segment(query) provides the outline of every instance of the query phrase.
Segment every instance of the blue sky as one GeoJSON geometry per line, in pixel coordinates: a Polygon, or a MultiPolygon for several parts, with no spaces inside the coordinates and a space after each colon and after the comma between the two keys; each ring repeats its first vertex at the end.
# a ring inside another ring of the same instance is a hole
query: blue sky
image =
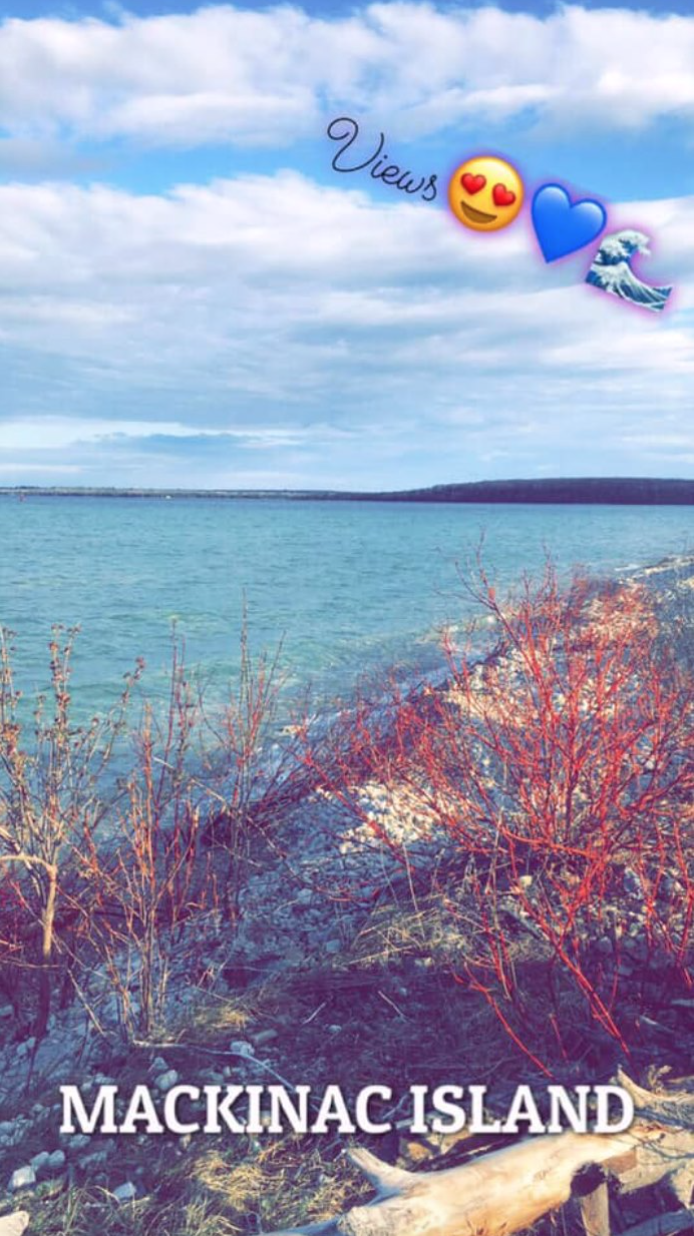
{"type": "Polygon", "coordinates": [[[4,0],[0,43],[0,482],[268,488],[392,488],[498,476],[694,474],[694,18],[680,5],[427,4],[194,6],[177,1],[46,5],[36,0],[4,0]],[[520,168],[528,193],[548,178],[606,201],[610,228],[639,227],[653,238],[653,255],[641,268],[650,282],[674,282],[673,306],[662,317],[616,302],[583,284],[590,251],[548,267],[539,255],[526,210],[509,230],[484,237],[462,229],[446,208],[446,180],[464,158],[490,149],[504,154],[520,168]],[[337,115],[352,115],[361,125],[358,149],[367,157],[383,131],[392,161],[422,176],[438,176],[438,200],[426,203],[373,181],[364,171],[338,176],[325,126],[337,115]]]}

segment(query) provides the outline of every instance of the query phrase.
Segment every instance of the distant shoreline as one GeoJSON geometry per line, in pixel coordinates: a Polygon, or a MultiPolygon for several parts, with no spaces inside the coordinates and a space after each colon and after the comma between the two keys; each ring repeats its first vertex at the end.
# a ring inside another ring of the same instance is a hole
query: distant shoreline
{"type": "Polygon", "coordinates": [[[21,500],[33,497],[73,497],[150,499],[169,500],[178,499],[273,500],[352,502],[414,502],[428,504],[463,504],[486,503],[506,504],[609,505],[694,505],[694,480],[659,478],[545,478],[499,480],[439,485],[427,488],[377,492],[318,490],[164,489],[25,485],[0,487],[0,495],[21,500]]]}

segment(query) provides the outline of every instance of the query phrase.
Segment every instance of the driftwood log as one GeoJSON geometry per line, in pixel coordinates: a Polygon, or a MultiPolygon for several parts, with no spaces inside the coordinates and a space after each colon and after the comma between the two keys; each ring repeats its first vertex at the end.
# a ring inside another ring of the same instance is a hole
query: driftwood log
{"type": "MultiPolygon", "coordinates": [[[[578,1195],[587,1236],[609,1236],[606,1178],[616,1178],[624,1192],[632,1192],[667,1178],[682,1206],[690,1207],[694,1182],[694,1095],[686,1093],[662,1095],[642,1089],[621,1073],[618,1082],[632,1094],[637,1115],[630,1129],[619,1134],[565,1133],[537,1136],[487,1154],[471,1162],[440,1171],[412,1172],[388,1165],[363,1148],[350,1152],[350,1156],[378,1191],[371,1203],[357,1206],[337,1218],[276,1233],[272,1236],[507,1236],[527,1227],[578,1195]]],[[[677,1212],[689,1221],[664,1226],[664,1231],[677,1231],[694,1225],[694,1212],[677,1212]]],[[[654,1223],[651,1229],[653,1236],[661,1229],[654,1223]]]]}
{"type": "Polygon", "coordinates": [[[21,1211],[0,1218],[0,1236],[22,1236],[26,1229],[29,1223],[29,1213],[21,1211]]]}

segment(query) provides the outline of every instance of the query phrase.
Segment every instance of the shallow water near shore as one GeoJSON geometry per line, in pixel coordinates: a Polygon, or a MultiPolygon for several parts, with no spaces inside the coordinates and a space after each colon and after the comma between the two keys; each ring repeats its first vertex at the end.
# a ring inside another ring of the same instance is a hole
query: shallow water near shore
{"type": "Polygon", "coordinates": [[[187,661],[200,667],[213,700],[238,673],[240,629],[245,595],[252,648],[273,650],[281,639],[287,699],[313,684],[317,704],[347,693],[360,676],[394,664],[403,675],[440,666],[439,633],[443,625],[462,622],[473,612],[460,587],[454,563],[472,557],[484,533],[484,563],[502,585],[540,569],[548,552],[562,571],[577,563],[604,574],[686,552],[694,542],[694,507],[450,505],[238,499],[27,498],[0,497],[3,552],[0,561],[0,622],[16,632],[17,664],[23,690],[29,693],[47,686],[47,641],[52,622],[81,626],[75,658],[73,686],[79,712],[98,712],[115,699],[137,655],[146,658],[148,687],[154,694],[165,687],[172,623],[185,639],[187,661]]]}

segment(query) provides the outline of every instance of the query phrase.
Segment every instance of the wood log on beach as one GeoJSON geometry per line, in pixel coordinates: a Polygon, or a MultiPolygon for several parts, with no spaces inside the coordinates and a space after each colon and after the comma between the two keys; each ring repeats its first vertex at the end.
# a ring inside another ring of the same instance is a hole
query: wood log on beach
{"type": "Polygon", "coordinates": [[[26,1229],[29,1223],[29,1213],[22,1211],[0,1218],[0,1236],[22,1236],[26,1229]]]}
{"type": "Polygon", "coordinates": [[[582,1193],[581,1206],[588,1236],[607,1236],[606,1179],[615,1178],[624,1192],[632,1192],[667,1178],[680,1202],[689,1207],[694,1183],[694,1095],[686,1092],[664,1095],[642,1089],[621,1073],[618,1080],[634,1099],[637,1117],[629,1130],[617,1134],[567,1133],[538,1135],[461,1165],[435,1172],[409,1172],[385,1163],[365,1149],[352,1150],[349,1155],[376,1188],[377,1196],[367,1205],[358,1205],[335,1219],[277,1232],[272,1236],[506,1236],[525,1228],[582,1193]]]}

